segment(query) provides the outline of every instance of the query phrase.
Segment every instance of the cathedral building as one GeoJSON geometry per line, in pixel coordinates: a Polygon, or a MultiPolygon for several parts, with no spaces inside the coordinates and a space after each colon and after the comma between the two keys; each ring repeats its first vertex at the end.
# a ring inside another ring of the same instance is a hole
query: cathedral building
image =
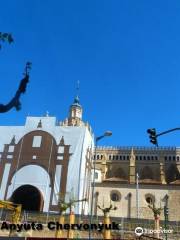
{"type": "MultiPolygon", "coordinates": [[[[97,205],[108,207],[112,204],[117,207],[117,211],[112,211],[110,215],[116,217],[153,219],[153,215],[152,211],[147,205],[152,204],[159,208],[163,208],[167,202],[169,210],[169,221],[180,221],[180,208],[178,207],[180,203],[180,148],[172,147],[99,147],[95,150],[97,154],[94,157],[96,165],[95,178],[96,185],[95,188],[95,200],[94,213],[98,215],[102,214],[97,205]]],[[[162,210],[161,219],[163,219],[164,215],[162,210]]]]}
{"type": "MultiPolygon", "coordinates": [[[[33,211],[58,211],[58,204],[59,198],[80,200],[86,198],[87,200],[76,204],[75,213],[82,214],[86,214],[90,213],[90,207],[91,193],[94,192],[93,211],[93,215],[103,215],[98,206],[104,207],[116,206],[117,210],[110,213],[112,217],[153,219],[153,214],[148,205],[153,204],[157,207],[163,207],[166,203],[169,208],[169,220],[174,221],[180,221],[180,208],[178,207],[180,203],[180,148],[172,147],[112,147],[98,146],[94,152],[94,137],[90,125],[82,120],[82,112],[83,110],[77,95],[69,109],[69,115],[64,121],[58,122],[56,118],[48,115],[37,117],[28,116],[24,126],[0,126],[0,200],[7,200],[22,204],[24,210],[33,211]],[[92,179],[95,179],[95,191],[91,191],[91,185],[92,179]],[[93,169],[93,161],[95,165],[95,174],[92,178],[93,169]]],[[[164,215],[162,212],[161,218],[162,220],[164,215]]]]}

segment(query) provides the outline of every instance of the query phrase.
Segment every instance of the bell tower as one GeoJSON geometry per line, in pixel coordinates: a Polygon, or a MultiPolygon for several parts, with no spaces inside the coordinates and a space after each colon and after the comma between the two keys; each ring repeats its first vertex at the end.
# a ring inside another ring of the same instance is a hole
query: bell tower
{"type": "Polygon", "coordinates": [[[80,97],[76,96],[72,105],[70,106],[68,120],[68,126],[81,126],[82,124],[82,108],[80,104],[79,98],[80,97]]]}
{"type": "Polygon", "coordinates": [[[79,85],[80,83],[78,79],[76,89],[76,98],[75,96],[74,101],[72,105],[70,106],[68,120],[68,126],[81,126],[83,125],[82,118],[82,106],[81,108],[79,97],[78,98],[79,92],[79,85]]]}

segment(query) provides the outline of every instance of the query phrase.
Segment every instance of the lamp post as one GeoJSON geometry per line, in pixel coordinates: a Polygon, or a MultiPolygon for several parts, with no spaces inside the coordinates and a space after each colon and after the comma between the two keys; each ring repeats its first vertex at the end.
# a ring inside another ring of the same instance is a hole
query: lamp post
{"type": "Polygon", "coordinates": [[[136,207],[137,215],[137,219],[139,219],[139,176],[137,172],[136,177],[136,207]]]}
{"type": "MultiPolygon", "coordinates": [[[[168,202],[169,197],[166,193],[165,197],[165,201],[164,212],[164,227],[166,231],[168,228],[167,224],[168,226],[168,217],[169,213],[168,202]]],[[[165,234],[165,240],[169,239],[168,238],[167,235],[167,231],[165,234]]]]}
{"type": "Polygon", "coordinates": [[[105,137],[108,137],[112,135],[112,132],[110,131],[106,131],[103,135],[95,138],[95,150],[94,157],[95,155],[94,159],[93,172],[92,187],[91,197],[90,212],[90,222],[89,235],[89,239],[91,239],[91,226],[93,218],[93,210],[94,196],[95,180],[95,165],[96,157],[97,149],[97,145],[98,141],[105,137]]]}

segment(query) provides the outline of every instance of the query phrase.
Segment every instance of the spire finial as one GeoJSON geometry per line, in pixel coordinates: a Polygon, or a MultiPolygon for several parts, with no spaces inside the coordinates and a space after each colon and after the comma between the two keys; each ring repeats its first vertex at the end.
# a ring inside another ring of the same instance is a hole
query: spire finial
{"type": "Polygon", "coordinates": [[[75,95],[79,96],[80,83],[79,79],[78,81],[77,79],[76,92],[77,94],[75,95]]]}
{"type": "Polygon", "coordinates": [[[75,96],[73,105],[76,105],[80,106],[79,96],[80,82],[81,81],[77,80],[76,87],[76,96],[75,96]]]}

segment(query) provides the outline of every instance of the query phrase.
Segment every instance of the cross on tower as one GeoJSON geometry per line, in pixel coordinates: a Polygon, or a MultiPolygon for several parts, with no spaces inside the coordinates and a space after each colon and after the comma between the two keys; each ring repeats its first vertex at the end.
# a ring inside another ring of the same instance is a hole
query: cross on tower
{"type": "Polygon", "coordinates": [[[79,95],[80,83],[79,79],[78,81],[77,79],[77,87],[76,85],[77,97],[79,95]]]}

